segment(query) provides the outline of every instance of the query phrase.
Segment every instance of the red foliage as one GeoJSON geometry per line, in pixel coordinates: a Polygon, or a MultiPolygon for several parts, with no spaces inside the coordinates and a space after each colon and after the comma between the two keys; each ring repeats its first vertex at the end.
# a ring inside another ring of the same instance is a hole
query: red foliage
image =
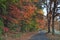
{"type": "Polygon", "coordinates": [[[4,32],[8,32],[9,30],[9,28],[5,27],[3,29],[4,32]]]}
{"type": "Polygon", "coordinates": [[[18,24],[18,20],[15,19],[11,17],[7,17],[8,21],[10,21],[10,22],[18,24]]]}
{"type": "MultiPolygon", "coordinates": [[[[12,17],[20,21],[20,20],[24,20],[24,19],[30,19],[31,17],[34,14],[34,11],[35,11],[35,6],[33,4],[30,3],[28,3],[28,5],[23,6],[21,4],[22,8],[20,9],[16,5],[10,5],[10,7],[9,7],[10,11],[9,11],[9,14],[12,17]],[[21,9],[23,9],[21,10],[21,9]]],[[[8,20],[15,22],[15,21],[12,20],[12,18],[8,18],[8,20]]],[[[21,0],[20,0],[21,1],[21,0]]],[[[22,1],[23,1],[23,0],[22,1]]]]}
{"type": "MultiPolygon", "coordinates": [[[[30,3],[26,4],[28,5],[23,5],[23,1],[25,0],[20,0],[20,4],[21,8],[20,10],[16,5],[10,5],[10,7],[9,8],[13,10],[10,10],[9,15],[15,18],[16,19],[10,18],[8,18],[11,22],[18,23],[22,20],[26,21],[27,22],[25,23],[30,23],[30,21],[29,21],[37,8],[35,7],[36,6],[30,3]],[[28,20],[26,20],[26,19],[27,19],[28,20]]],[[[38,27],[41,28],[43,28],[43,26],[41,26],[44,22],[44,20],[36,19],[36,20],[39,25],[38,27]]],[[[27,1],[28,3],[28,0],[27,1]]],[[[40,11],[39,10],[39,12],[40,12],[40,11]]],[[[40,17],[40,16],[39,15],[39,17],[40,17]]]]}

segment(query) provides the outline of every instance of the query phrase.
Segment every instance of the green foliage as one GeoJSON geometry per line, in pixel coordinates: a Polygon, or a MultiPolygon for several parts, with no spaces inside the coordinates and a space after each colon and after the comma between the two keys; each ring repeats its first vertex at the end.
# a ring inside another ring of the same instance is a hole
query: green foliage
{"type": "Polygon", "coordinates": [[[6,40],[2,37],[0,37],[0,40],[6,40]]]}
{"type": "Polygon", "coordinates": [[[0,37],[2,35],[3,31],[2,27],[1,29],[0,27],[0,37]]]}
{"type": "Polygon", "coordinates": [[[7,12],[6,8],[7,9],[6,3],[1,3],[0,6],[2,11],[2,15],[3,13],[5,15],[7,12]]]}
{"type": "Polygon", "coordinates": [[[11,2],[16,3],[20,0],[14,0],[11,2]]]}
{"type": "Polygon", "coordinates": [[[0,0],[0,3],[4,3],[8,2],[15,3],[19,1],[20,0],[0,0]]]}
{"type": "Polygon", "coordinates": [[[22,32],[29,32],[38,30],[39,29],[35,26],[38,26],[35,24],[37,24],[35,20],[32,19],[28,25],[27,23],[23,21],[22,24],[23,22],[21,29],[22,32]]]}
{"type": "Polygon", "coordinates": [[[30,30],[28,31],[36,31],[37,29],[36,24],[37,24],[35,20],[31,20],[30,25],[29,23],[30,30]]]}
{"type": "Polygon", "coordinates": [[[11,35],[12,38],[16,38],[21,37],[22,34],[20,33],[15,34],[11,35]]]}
{"type": "MultiPolygon", "coordinates": [[[[0,10],[3,12],[0,14],[4,15],[8,15],[8,8],[10,3],[13,3],[11,4],[18,2],[20,0],[0,0],[0,7],[1,9],[0,10]]],[[[0,26],[3,26],[3,23],[0,19],[0,26]]],[[[15,27],[11,27],[10,29],[13,29],[11,28],[15,29],[15,27]]],[[[17,26],[14,24],[12,25],[10,26],[17,26]]]]}
{"type": "Polygon", "coordinates": [[[4,26],[4,25],[1,18],[0,19],[0,27],[4,26]]]}
{"type": "Polygon", "coordinates": [[[7,8],[8,10],[8,6],[10,3],[14,4],[12,3],[16,3],[20,0],[0,0],[0,6],[2,10],[2,12],[4,15],[8,14],[7,8]]]}
{"type": "Polygon", "coordinates": [[[8,0],[0,0],[0,3],[3,3],[7,1],[8,0]]]}
{"type": "MultiPolygon", "coordinates": [[[[15,24],[8,22],[8,28],[12,29],[10,30],[15,30],[15,32],[17,27],[21,27],[21,31],[24,32],[34,31],[38,29],[36,26],[37,26],[37,24],[34,18],[35,18],[36,15],[34,16],[34,14],[32,14],[33,17],[31,17],[32,20],[29,19],[30,23],[29,24],[25,21],[27,20],[18,21],[21,23],[19,24],[15,24]],[[22,24],[22,26],[20,26],[18,25],[22,24]]],[[[0,0],[0,6],[2,9],[2,14],[4,15],[8,15],[8,8],[10,3],[13,4],[19,2],[19,0],[0,0]]],[[[39,9],[43,8],[40,6],[42,5],[37,4],[33,4],[39,9]]],[[[25,5],[27,5],[27,3],[25,2],[22,4],[25,5]]],[[[0,20],[0,25],[4,25],[3,24],[0,20]]],[[[24,9],[21,8],[23,12],[24,12],[24,9]]],[[[22,5],[20,6],[19,4],[19,7],[23,6],[22,5]]],[[[33,0],[30,1],[32,2],[33,0]]],[[[28,15],[30,12],[29,10],[29,12],[28,15]]],[[[36,14],[38,13],[34,13],[36,14]]],[[[20,13],[19,15],[21,15],[20,13]]],[[[18,11],[19,11],[19,10],[18,9],[18,11]]],[[[27,15],[27,17],[28,17],[28,16],[27,15]]],[[[2,30],[1,29],[1,31],[2,31],[2,30]]]]}
{"type": "Polygon", "coordinates": [[[2,29],[4,25],[3,24],[1,17],[0,19],[0,40],[3,40],[2,36],[3,32],[3,29],[2,29]]]}
{"type": "MultiPolygon", "coordinates": [[[[2,36],[3,32],[3,30],[1,26],[0,27],[0,37],[2,36]]],[[[1,39],[2,38],[0,38],[0,39],[1,39]]]]}
{"type": "Polygon", "coordinates": [[[3,34],[3,30],[4,29],[0,28],[0,40],[3,40],[2,36],[3,34]]]}
{"type": "Polygon", "coordinates": [[[8,28],[11,30],[16,31],[16,28],[20,27],[16,24],[15,24],[8,22],[8,28]]]}
{"type": "Polygon", "coordinates": [[[22,32],[26,32],[27,28],[26,30],[27,27],[25,26],[27,25],[23,19],[20,23],[22,24],[21,29],[22,32]]]}
{"type": "Polygon", "coordinates": [[[7,0],[8,2],[16,4],[15,3],[19,2],[19,0],[18,0],[7,0]]]}

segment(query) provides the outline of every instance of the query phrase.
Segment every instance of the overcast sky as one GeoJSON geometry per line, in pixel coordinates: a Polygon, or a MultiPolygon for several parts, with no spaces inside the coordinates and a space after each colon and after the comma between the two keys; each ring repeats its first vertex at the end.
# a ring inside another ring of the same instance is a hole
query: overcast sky
{"type": "MultiPolygon", "coordinates": [[[[47,11],[45,7],[43,10],[45,17],[47,15],[47,11]]],[[[59,9],[57,12],[58,13],[60,13],[60,8],[59,9]]],[[[59,5],[56,7],[60,7],[60,5],[59,3],[59,5]]],[[[48,3],[50,2],[48,1],[47,1],[48,3]]],[[[53,8],[53,3],[52,6],[53,8]]]]}
{"type": "Polygon", "coordinates": [[[47,11],[45,7],[43,10],[45,17],[47,15],[47,11]]]}

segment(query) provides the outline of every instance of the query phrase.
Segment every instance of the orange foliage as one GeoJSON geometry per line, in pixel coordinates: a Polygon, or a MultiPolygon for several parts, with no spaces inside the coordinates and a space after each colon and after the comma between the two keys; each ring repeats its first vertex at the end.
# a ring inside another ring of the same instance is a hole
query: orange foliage
{"type": "Polygon", "coordinates": [[[36,27],[44,29],[44,20],[40,19],[36,19],[36,21],[38,24],[38,26],[36,27]]]}
{"type": "MultiPolygon", "coordinates": [[[[23,7],[20,9],[15,5],[10,5],[9,7],[10,11],[9,9],[9,15],[12,17],[14,17],[12,18],[10,18],[9,16],[8,20],[12,21],[10,22],[18,23],[17,19],[18,20],[20,21],[26,19],[30,19],[34,13],[36,9],[36,8],[33,4],[29,3],[27,4],[29,5],[22,5],[23,3],[23,1],[26,1],[24,0],[20,0],[21,2],[21,6],[23,7]],[[16,19],[12,19],[14,18],[15,18],[16,19]],[[22,10],[21,11],[21,9],[22,9],[22,10]]],[[[29,21],[26,22],[29,23],[29,21]]],[[[27,1],[28,1],[30,0],[26,0],[27,1]]]]}
{"type": "Polygon", "coordinates": [[[38,12],[36,13],[42,14],[42,16],[44,12],[42,12],[44,11],[40,9],[36,11],[38,12]]]}
{"type": "Polygon", "coordinates": [[[34,2],[38,2],[38,0],[33,0],[34,2]]]}
{"type": "Polygon", "coordinates": [[[34,13],[35,9],[35,6],[29,4],[28,6],[23,6],[24,10],[25,8],[25,13],[24,17],[29,18],[27,17],[31,17],[34,13]]]}
{"type": "Polygon", "coordinates": [[[43,24],[44,20],[40,20],[42,19],[38,20],[40,19],[36,19],[37,22],[42,22],[43,24]]]}
{"type": "Polygon", "coordinates": [[[43,24],[42,26],[39,27],[43,29],[44,29],[44,28],[43,24]]]}
{"type": "MultiPolygon", "coordinates": [[[[7,18],[5,19],[7,19],[13,23],[16,23],[17,24],[22,20],[26,21],[26,23],[30,23],[30,22],[32,15],[34,15],[36,9],[38,9],[34,6],[36,5],[34,5],[30,2],[29,1],[30,0],[20,0],[20,2],[21,6],[20,4],[21,8],[20,10],[16,5],[10,4],[9,9],[10,9],[9,12],[9,16],[7,16],[7,18]],[[23,5],[23,1],[28,2],[29,2],[27,5],[23,5]]],[[[36,18],[37,23],[43,23],[45,21],[37,19],[36,18]]],[[[40,14],[43,14],[43,11],[41,10],[36,11],[40,14]]],[[[36,2],[39,0],[34,0],[36,2]]]]}
{"type": "MultiPolygon", "coordinates": [[[[21,20],[25,18],[29,19],[34,13],[34,12],[36,9],[34,5],[29,3],[28,6],[22,6],[23,11],[22,9],[21,11],[16,5],[10,5],[9,7],[10,11],[9,9],[9,15],[12,17],[16,18],[17,20],[21,20]]],[[[11,20],[12,20],[12,19],[11,18],[11,20]]]]}

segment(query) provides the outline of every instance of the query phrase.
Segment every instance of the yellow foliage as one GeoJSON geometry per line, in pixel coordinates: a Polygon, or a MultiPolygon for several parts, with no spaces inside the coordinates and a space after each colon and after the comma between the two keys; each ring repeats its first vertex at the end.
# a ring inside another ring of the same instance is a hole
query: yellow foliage
{"type": "Polygon", "coordinates": [[[18,20],[14,19],[13,18],[12,22],[18,24],[19,23],[18,20]]]}
{"type": "Polygon", "coordinates": [[[42,14],[44,13],[43,10],[39,9],[38,11],[37,9],[37,13],[42,14]]]}
{"type": "Polygon", "coordinates": [[[38,2],[38,0],[33,0],[34,2],[38,2]]]}

